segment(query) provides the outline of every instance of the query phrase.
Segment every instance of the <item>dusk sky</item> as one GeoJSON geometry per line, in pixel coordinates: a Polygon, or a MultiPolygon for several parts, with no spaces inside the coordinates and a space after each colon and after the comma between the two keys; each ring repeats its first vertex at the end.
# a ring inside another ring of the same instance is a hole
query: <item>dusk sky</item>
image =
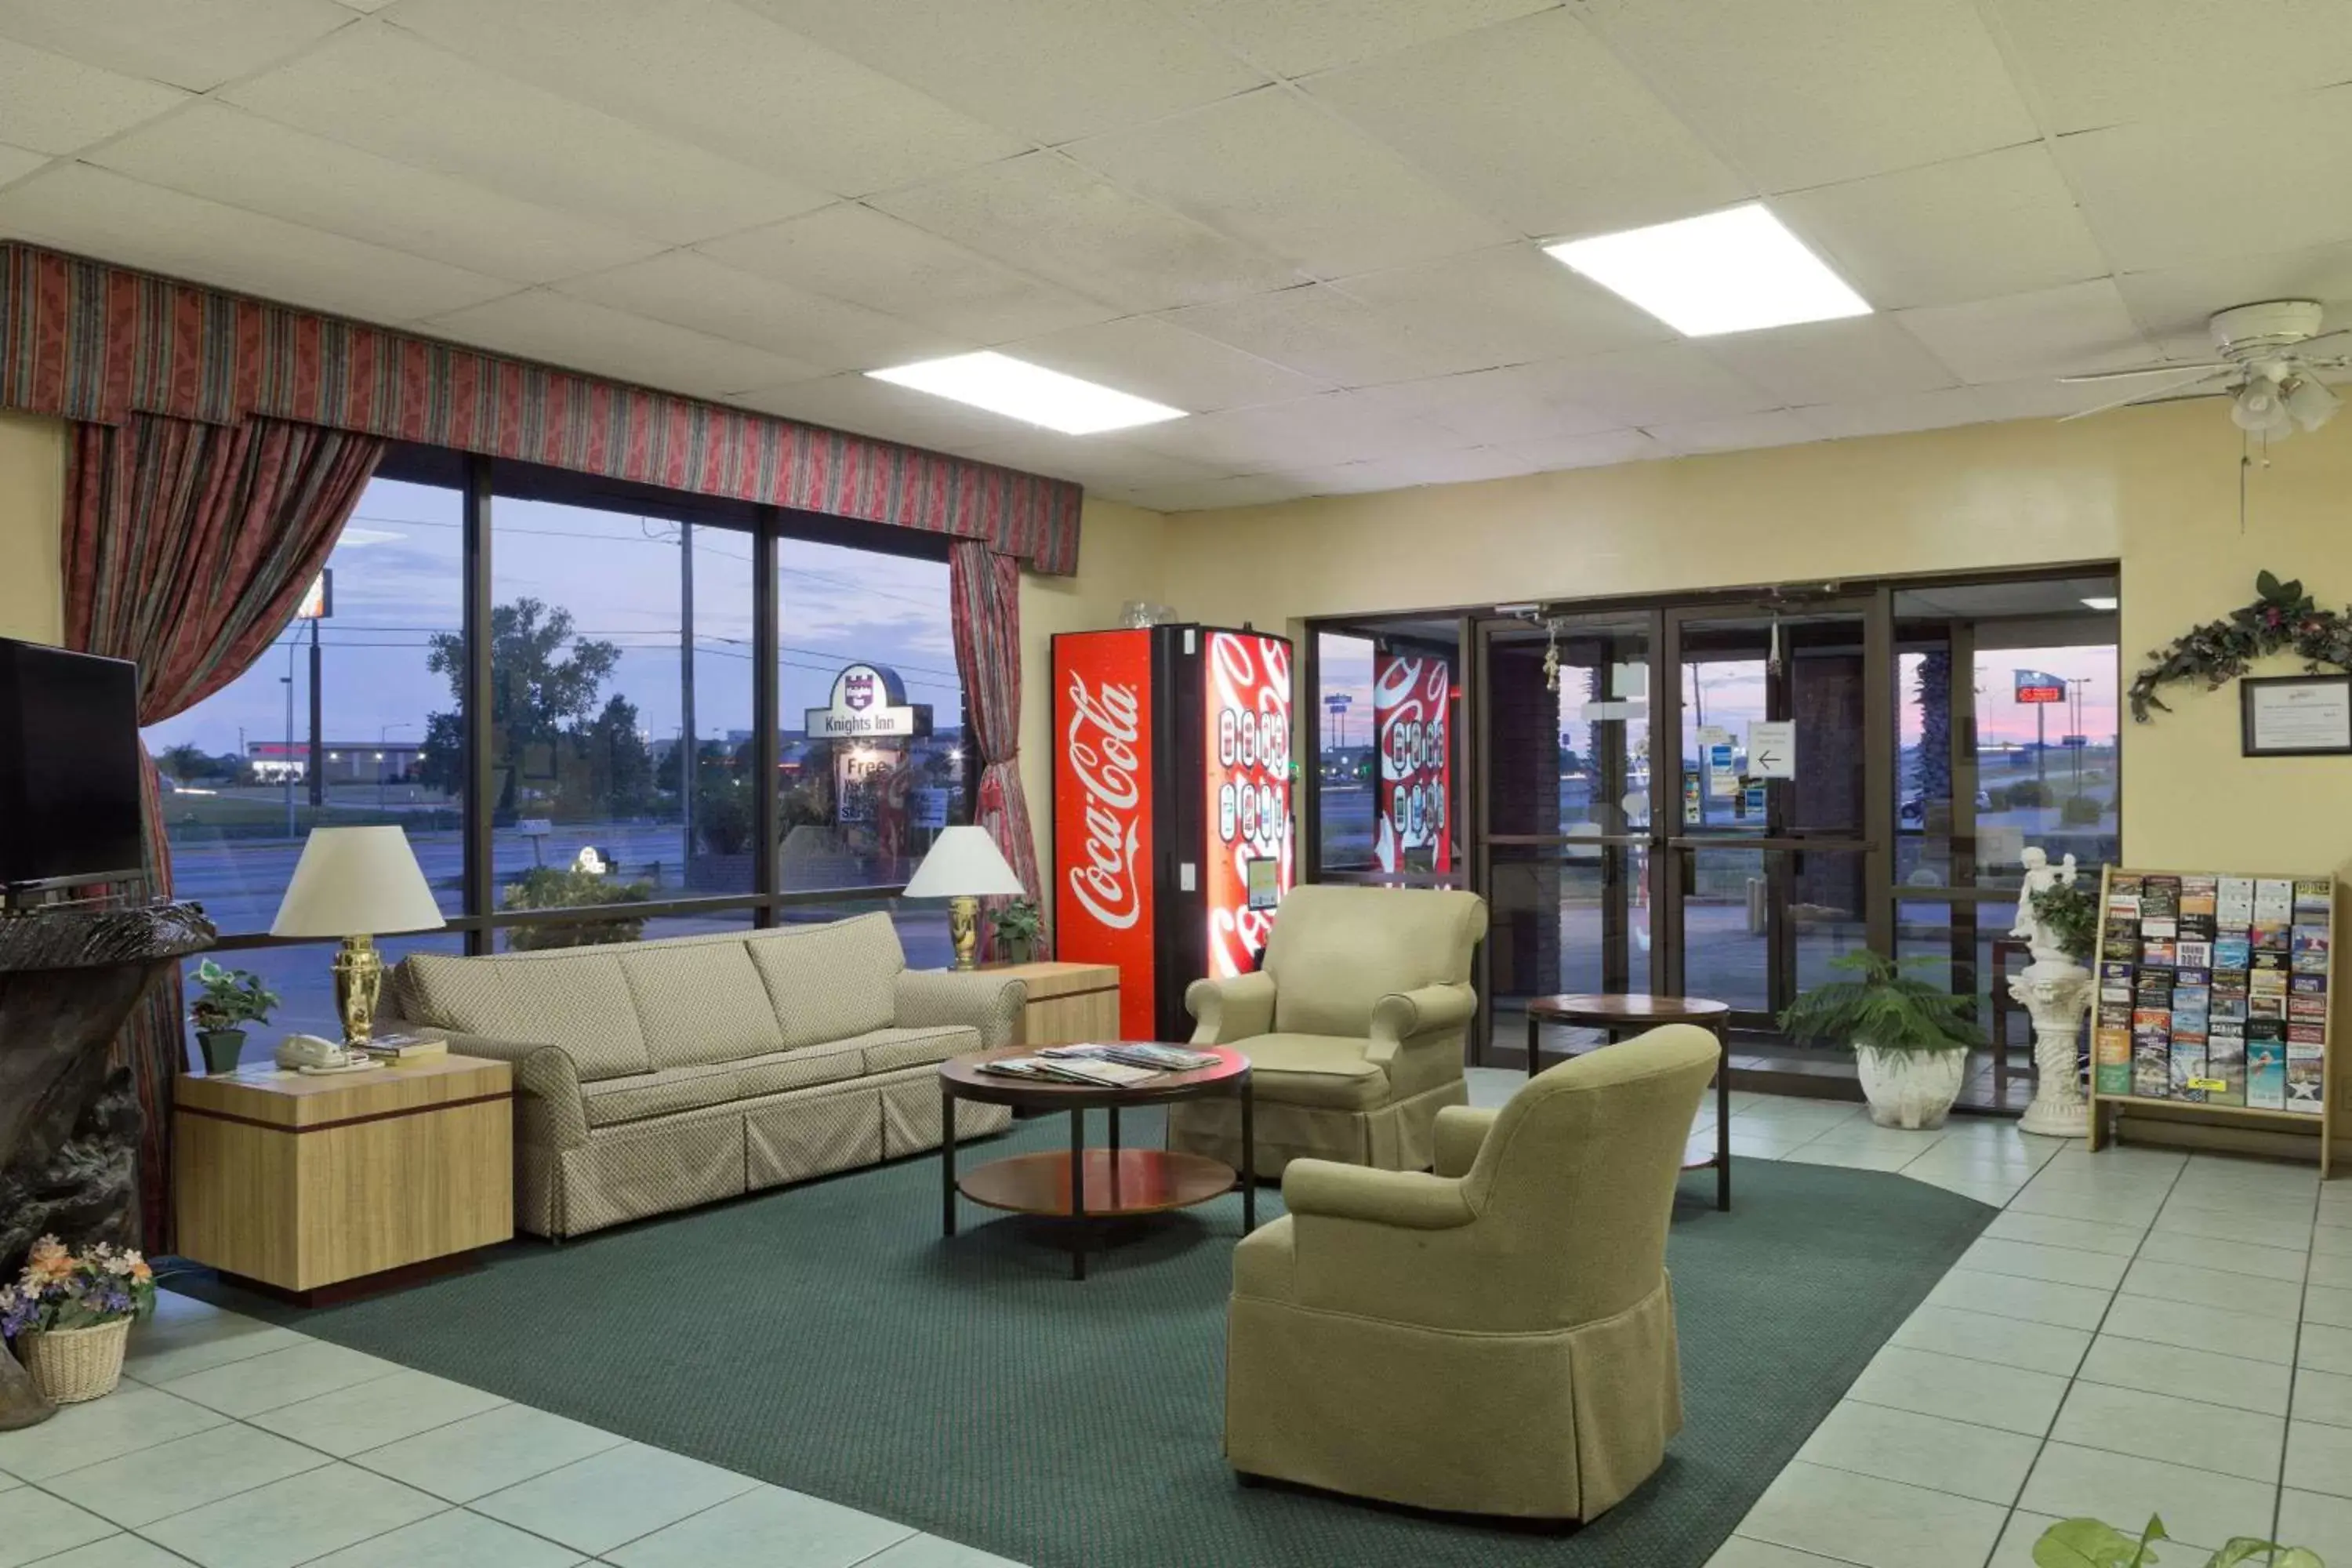
{"type": "MultiPolygon", "coordinates": [[[[372,483],[333,554],[334,614],[322,628],[326,739],[331,743],[420,740],[427,713],[451,707],[447,679],[426,669],[428,636],[460,626],[462,531],[457,495],[450,490],[381,479],[372,483]]],[[[680,525],[667,521],[499,497],[492,509],[493,599],[501,605],[527,595],[572,611],[576,635],[614,642],[625,651],[605,692],[628,697],[651,739],[675,738],[679,728],[680,525]]],[[[904,679],[911,702],[932,704],[937,726],[953,728],[959,716],[945,564],[795,541],[781,544],[782,664],[781,695],[785,728],[798,730],[804,709],[824,704],[841,665],[859,659],[889,665],[904,679]]],[[[751,727],[752,604],[750,537],[719,528],[694,528],[697,729],[707,739],[751,727]]],[[[307,735],[307,624],[298,623],[249,671],[192,710],[145,731],[154,751],[188,741],[215,753],[237,751],[241,727],[247,741],[284,739],[290,646],[297,740],[307,735]]]]}

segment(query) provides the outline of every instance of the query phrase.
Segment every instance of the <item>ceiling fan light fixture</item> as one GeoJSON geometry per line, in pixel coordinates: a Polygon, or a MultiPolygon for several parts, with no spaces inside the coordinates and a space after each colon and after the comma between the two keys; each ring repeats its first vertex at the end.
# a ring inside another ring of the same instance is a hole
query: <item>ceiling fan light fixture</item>
{"type": "Polygon", "coordinates": [[[2295,423],[2286,407],[2279,386],[2264,375],[2255,374],[2239,390],[2231,399],[2231,419],[2242,431],[2274,438],[2292,434],[2295,423]]]}
{"type": "Polygon", "coordinates": [[[2340,398],[2323,383],[2307,372],[2297,371],[2279,384],[2278,390],[2284,410],[2305,432],[2315,431],[2335,416],[2340,406],[2340,398]]]}

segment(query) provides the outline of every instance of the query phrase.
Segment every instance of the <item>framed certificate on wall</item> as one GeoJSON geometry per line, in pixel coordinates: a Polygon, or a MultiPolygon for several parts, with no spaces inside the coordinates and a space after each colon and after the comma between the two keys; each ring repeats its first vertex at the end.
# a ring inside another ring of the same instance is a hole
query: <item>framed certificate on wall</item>
{"type": "Polygon", "coordinates": [[[2352,754],[2352,674],[2242,679],[2242,754],[2249,757],[2334,754],[2352,754]]]}

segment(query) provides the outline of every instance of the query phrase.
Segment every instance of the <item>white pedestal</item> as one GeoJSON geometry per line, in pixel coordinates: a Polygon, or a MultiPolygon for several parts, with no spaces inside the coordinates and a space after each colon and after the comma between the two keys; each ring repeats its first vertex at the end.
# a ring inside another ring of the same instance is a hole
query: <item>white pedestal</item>
{"type": "Polygon", "coordinates": [[[2078,1044],[2081,1024],[2090,998],[2093,977],[2089,970],[2064,958],[2037,955],[2033,963],[2008,981],[2012,997],[2029,1012],[2034,1029],[2037,1078],[2034,1096],[2018,1123],[2022,1131],[2048,1136],[2080,1137],[2087,1133],[2089,1108],[2082,1090],[2078,1065],[2078,1044]]]}

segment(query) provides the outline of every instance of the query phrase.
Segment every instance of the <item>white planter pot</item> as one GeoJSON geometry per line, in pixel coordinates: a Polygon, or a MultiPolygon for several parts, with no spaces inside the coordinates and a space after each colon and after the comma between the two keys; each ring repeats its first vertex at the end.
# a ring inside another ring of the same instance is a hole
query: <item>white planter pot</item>
{"type": "Polygon", "coordinates": [[[1969,1059],[1966,1050],[1911,1051],[1882,1050],[1859,1042],[1855,1047],[1859,1078],[1876,1125],[1910,1130],[1930,1129],[1942,1126],[1960,1087],[1969,1059]]]}

